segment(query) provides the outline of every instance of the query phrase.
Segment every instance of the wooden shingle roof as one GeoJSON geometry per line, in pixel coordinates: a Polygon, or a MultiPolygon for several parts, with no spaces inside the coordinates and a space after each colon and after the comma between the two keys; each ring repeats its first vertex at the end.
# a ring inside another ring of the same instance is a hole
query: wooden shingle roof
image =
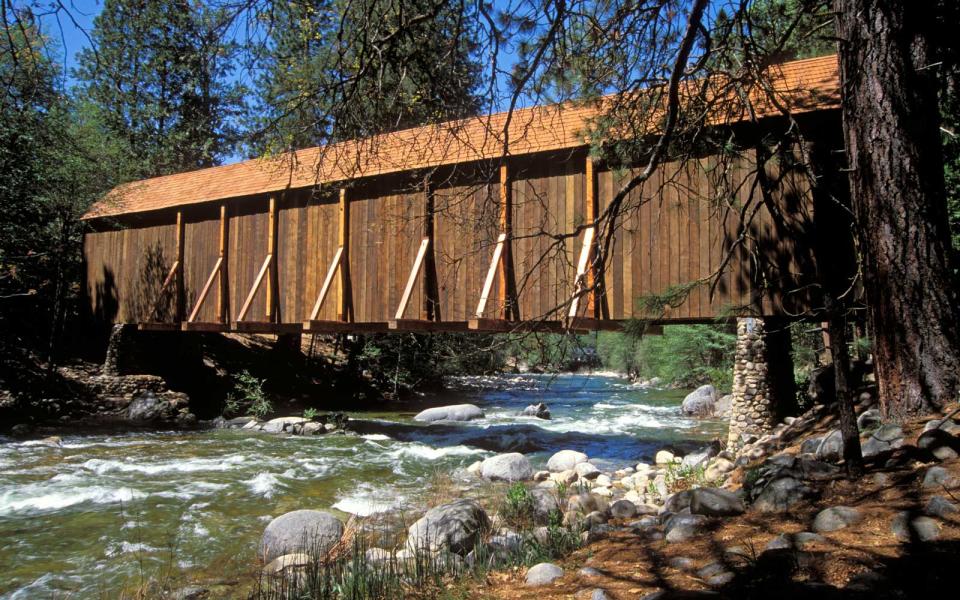
{"type": "MultiPolygon", "coordinates": [[[[586,144],[586,134],[590,121],[601,109],[595,106],[568,104],[535,107],[419,127],[364,139],[305,149],[284,155],[158,177],[120,185],[108,193],[87,212],[85,219],[115,216],[273,192],[357,178],[480,160],[580,147],[586,144]],[[508,137],[505,151],[504,126],[508,137]]],[[[839,107],[839,82],[837,56],[826,56],[784,63],[771,69],[776,102],[795,114],[839,107]]],[[[780,109],[763,91],[757,90],[750,94],[754,110],[758,117],[780,114],[780,109]]],[[[732,96],[730,102],[725,102],[724,113],[710,119],[716,122],[734,122],[747,118],[746,107],[732,96]]]]}

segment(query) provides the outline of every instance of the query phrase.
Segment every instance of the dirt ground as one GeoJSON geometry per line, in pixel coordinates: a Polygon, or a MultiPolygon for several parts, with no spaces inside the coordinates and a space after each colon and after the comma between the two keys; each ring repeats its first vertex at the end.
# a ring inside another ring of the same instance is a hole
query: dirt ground
{"type": "MultiPolygon", "coordinates": [[[[637,530],[619,531],[584,547],[560,563],[565,575],[551,585],[530,588],[524,584],[525,569],[494,573],[470,591],[471,598],[532,599],[590,598],[592,590],[600,588],[613,599],[640,598],[663,589],[663,598],[727,597],[732,598],[892,598],[937,597],[946,591],[954,598],[953,575],[960,565],[960,511],[940,520],[942,533],[936,542],[899,542],[891,530],[891,521],[903,510],[919,516],[930,497],[937,494],[956,504],[960,499],[960,489],[921,489],[920,482],[928,466],[939,464],[960,480],[960,459],[924,462],[916,448],[911,448],[928,418],[902,424],[907,445],[890,455],[878,457],[861,480],[854,482],[842,478],[822,483],[819,498],[783,515],[750,511],[739,517],[717,520],[707,533],[686,544],[647,539],[637,530]],[[821,509],[839,505],[857,507],[865,517],[853,526],[823,535],[826,540],[795,549],[765,551],[767,544],[780,534],[811,531],[811,522],[821,509]],[[718,570],[730,571],[734,577],[725,584],[712,587],[705,581],[718,570]],[[579,572],[585,566],[598,572],[588,576],[579,572]],[[713,563],[720,563],[705,571],[697,572],[713,563]]],[[[814,426],[794,437],[785,451],[796,453],[803,438],[829,429],[834,417],[825,415],[814,426]]]]}

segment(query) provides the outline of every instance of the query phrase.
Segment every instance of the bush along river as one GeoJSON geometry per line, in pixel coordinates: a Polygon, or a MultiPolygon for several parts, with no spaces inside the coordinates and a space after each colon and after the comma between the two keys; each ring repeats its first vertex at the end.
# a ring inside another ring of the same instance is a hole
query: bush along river
{"type": "Polygon", "coordinates": [[[267,522],[286,512],[305,508],[327,510],[345,518],[408,512],[414,519],[429,506],[438,475],[460,489],[481,484],[467,467],[499,453],[522,452],[536,470],[545,469],[550,456],[561,449],[583,452],[604,474],[654,460],[655,453],[666,446],[685,452],[723,435],[725,422],[684,417],[679,410],[684,393],[640,387],[612,374],[465,377],[449,381],[450,390],[420,405],[403,405],[404,412],[349,413],[348,431],[321,435],[288,435],[237,429],[167,432],[95,433],[29,441],[0,438],[0,598],[109,597],[162,569],[174,569],[201,580],[219,579],[224,585],[256,570],[257,546],[267,522]],[[425,407],[470,403],[484,412],[484,418],[462,422],[417,422],[412,417],[425,407]],[[522,415],[526,406],[543,402],[550,411],[550,419],[522,415]]]}

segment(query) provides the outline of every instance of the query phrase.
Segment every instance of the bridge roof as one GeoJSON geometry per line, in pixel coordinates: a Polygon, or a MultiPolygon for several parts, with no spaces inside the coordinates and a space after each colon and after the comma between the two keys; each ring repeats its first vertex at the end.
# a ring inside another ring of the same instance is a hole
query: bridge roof
{"type": "MultiPolygon", "coordinates": [[[[86,213],[85,219],[124,215],[311,186],[362,177],[387,174],[480,160],[575,148],[585,146],[590,120],[602,112],[602,106],[566,103],[528,108],[413,128],[363,139],[304,149],[286,154],[126,183],[111,190],[86,213]]],[[[772,78],[777,103],[795,114],[839,107],[839,81],[837,57],[832,55],[784,63],[773,68],[772,78]]],[[[717,103],[722,113],[710,118],[716,124],[736,122],[747,118],[744,105],[731,96],[730,102],[717,103]]],[[[779,115],[781,111],[764,91],[755,90],[750,94],[753,107],[758,117],[779,115]]]]}

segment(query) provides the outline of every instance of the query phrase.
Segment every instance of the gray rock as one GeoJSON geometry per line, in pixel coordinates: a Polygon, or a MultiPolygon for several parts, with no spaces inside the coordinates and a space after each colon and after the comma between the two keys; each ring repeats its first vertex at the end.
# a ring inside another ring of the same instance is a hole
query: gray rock
{"type": "Polygon", "coordinates": [[[507,453],[498,455],[485,459],[481,465],[481,474],[483,478],[494,481],[506,481],[511,482],[531,480],[534,472],[531,462],[521,453],[507,453]]]}
{"type": "Polygon", "coordinates": [[[596,588],[591,590],[584,590],[580,592],[575,596],[576,600],[580,600],[582,598],[584,600],[610,600],[610,596],[608,596],[602,588],[596,588]]]}
{"type": "Polygon", "coordinates": [[[278,417],[268,421],[262,426],[262,430],[269,433],[280,433],[285,431],[292,432],[295,425],[296,426],[308,422],[308,420],[302,417],[278,417]]]}
{"type": "Polygon", "coordinates": [[[857,419],[857,423],[858,429],[862,432],[878,427],[882,424],[880,409],[869,409],[860,414],[857,419]]]}
{"type": "Polygon", "coordinates": [[[753,503],[753,508],[761,512],[786,512],[799,503],[813,496],[813,490],[801,481],[791,477],[780,477],[766,484],[753,503]]]}
{"type": "Polygon", "coordinates": [[[593,511],[584,516],[581,522],[584,528],[592,528],[599,525],[603,525],[607,523],[609,519],[604,512],[597,511],[593,511]]]}
{"type": "Polygon", "coordinates": [[[819,533],[836,531],[857,523],[861,520],[863,516],[861,511],[852,507],[840,506],[825,509],[819,512],[815,518],[812,527],[814,531],[819,533]]]}
{"type": "Polygon", "coordinates": [[[688,454],[684,456],[681,461],[681,465],[690,468],[695,468],[705,463],[719,452],[719,448],[711,445],[688,454]]]}
{"type": "Polygon", "coordinates": [[[705,583],[712,587],[721,587],[732,581],[735,577],[734,573],[728,571],[724,571],[706,579],[705,583]]]}
{"type": "Polygon", "coordinates": [[[569,497],[567,501],[567,511],[571,511],[579,513],[586,514],[595,511],[605,512],[610,506],[604,498],[588,493],[584,492],[569,497]]]}
{"type": "Polygon", "coordinates": [[[791,549],[793,548],[793,544],[789,537],[785,534],[780,534],[767,543],[764,549],[768,551],[774,550],[791,549]]]}
{"type": "Polygon", "coordinates": [[[343,525],[338,519],[329,513],[315,510],[297,510],[282,515],[272,520],[265,529],[260,541],[259,554],[262,560],[268,562],[282,555],[294,553],[304,553],[316,556],[326,552],[339,541],[343,533],[343,525]]]}
{"type": "Polygon", "coordinates": [[[902,428],[898,425],[894,424],[887,424],[881,426],[861,442],[861,447],[864,458],[871,458],[885,452],[888,452],[901,447],[904,443],[904,437],[902,428]]]}
{"type": "Polygon", "coordinates": [[[560,501],[555,491],[548,488],[535,488],[529,491],[533,499],[534,519],[537,524],[549,524],[550,515],[554,512],[560,512],[560,501]]]}
{"type": "Polygon", "coordinates": [[[693,494],[693,490],[684,490],[668,496],[665,500],[661,510],[665,513],[678,513],[690,507],[691,501],[693,494]]]}
{"type": "Polygon", "coordinates": [[[463,555],[470,551],[479,542],[483,532],[489,528],[490,522],[486,513],[475,500],[459,500],[432,508],[409,528],[406,549],[412,552],[426,550],[432,552],[446,550],[463,555]]]}
{"type": "Polygon", "coordinates": [[[717,417],[724,418],[729,417],[733,402],[733,394],[727,394],[719,397],[714,407],[714,416],[717,417]]]}
{"type": "Polygon", "coordinates": [[[601,575],[600,571],[592,567],[584,567],[579,570],[578,573],[581,577],[596,577],[601,575]]]}
{"type": "Polygon", "coordinates": [[[551,563],[539,563],[528,570],[525,581],[527,585],[536,586],[548,585],[557,579],[563,576],[563,570],[558,566],[551,563]]]}
{"type": "Polygon", "coordinates": [[[794,534],[780,534],[768,543],[765,548],[766,550],[789,549],[801,550],[813,543],[825,542],[826,538],[818,534],[810,532],[801,532],[794,534]]]}
{"type": "Polygon", "coordinates": [[[681,409],[684,414],[700,416],[706,416],[713,415],[718,398],[716,390],[712,385],[705,385],[698,388],[686,396],[682,402],[681,409]]]}
{"type": "Polygon", "coordinates": [[[547,464],[547,469],[554,473],[558,473],[570,470],[574,470],[578,464],[587,462],[588,458],[586,454],[571,450],[561,450],[550,457],[547,464]]]}
{"type": "Polygon", "coordinates": [[[522,546],[523,540],[523,536],[515,532],[510,531],[491,537],[488,543],[491,549],[495,551],[507,554],[517,551],[522,546]]]}
{"type": "Polygon", "coordinates": [[[811,437],[806,439],[801,443],[800,450],[801,454],[816,454],[819,447],[823,440],[823,437],[811,437]]]}
{"type": "Polygon", "coordinates": [[[932,489],[951,488],[956,486],[958,482],[947,470],[939,466],[932,466],[926,470],[922,480],[921,485],[924,489],[932,489]]]}
{"type": "Polygon", "coordinates": [[[835,460],[840,458],[842,454],[843,448],[842,434],[839,429],[834,429],[829,432],[822,440],[815,453],[817,457],[823,460],[835,460]]]}
{"type": "Polygon", "coordinates": [[[522,416],[526,416],[544,419],[551,419],[551,414],[549,408],[544,403],[540,402],[540,403],[528,405],[522,412],[522,416]]]}
{"type": "Polygon", "coordinates": [[[304,435],[317,435],[325,433],[326,429],[324,428],[323,424],[314,422],[309,422],[302,425],[301,434],[304,435]]]}
{"type": "Polygon", "coordinates": [[[589,462],[583,462],[576,465],[574,469],[580,479],[592,480],[597,478],[602,473],[596,466],[589,462]]]}
{"type": "Polygon", "coordinates": [[[133,400],[128,406],[126,412],[127,419],[134,422],[140,422],[144,423],[172,419],[174,408],[170,403],[159,398],[151,391],[145,391],[133,400]]]}
{"type": "Polygon", "coordinates": [[[805,481],[827,481],[835,479],[843,475],[843,469],[839,466],[822,461],[807,456],[803,456],[793,465],[793,472],[805,481]]]}
{"type": "Polygon", "coordinates": [[[940,460],[949,460],[958,456],[958,447],[960,447],[960,440],[955,436],[941,429],[936,428],[924,432],[917,438],[917,447],[921,449],[929,452],[936,458],[940,460]]]}
{"type": "Polygon", "coordinates": [[[924,511],[927,515],[934,516],[941,518],[949,518],[960,510],[957,506],[942,496],[932,496],[924,508],[924,511]]]}
{"type": "Polygon", "coordinates": [[[666,538],[667,542],[681,542],[686,541],[701,533],[707,522],[707,518],[701,515],[682,515],[678,514],[670,517],[665,524],[666,538]]]}
{"type": "Polygon", "coordinates": [[[692,491],[690,503],[691,513],[708,516],[727,517],[741,514],[746,511],[742,499],[735,493],[719,488],[697,488],[692,491]]]}
{"type": "Polygon", "coordinates": [[[895,516],[891,524],[891,530],[898,540],[904,543],[910,542],[915,539],[924,542],[934,541],[940,537],[941,527],[939,523],[930,517],[924,516],[920,516],[911,518],[911,514],[907,511],[902,511],[895,516]]]}
{"type": "Polygon", "coordinates": [[[953,419],[934,419],[925,423],[924,431],[928,431],[934,429],[940,429],[954,435],[960,436],[960,423],[959,423],[953,419]]]}
{"type": "Polygon", "coordinates": [[[635,517],[637,514],[637,508],[635,504],[627,500],[620,499],[612,503],[610,507],[611,514],[614,518],[623,519],[627,519],[635,517]]]}
{"type": "Polygon", "coordinates": [[[420,412],[414,418],[414,420],[424,422],[451,421],[469,421],[484,418],[484,414],[480,408],[471,404],[461,404],[430,408],[420,412]]]}
{"type": "Polygon", "coordinates": [[[680,556],[678,557],[673,557],[668,560],[667,563],[669,567],[679,570],[689,570],[693,567],[694,563],[693,559],[686,557],[680,556]]]}

